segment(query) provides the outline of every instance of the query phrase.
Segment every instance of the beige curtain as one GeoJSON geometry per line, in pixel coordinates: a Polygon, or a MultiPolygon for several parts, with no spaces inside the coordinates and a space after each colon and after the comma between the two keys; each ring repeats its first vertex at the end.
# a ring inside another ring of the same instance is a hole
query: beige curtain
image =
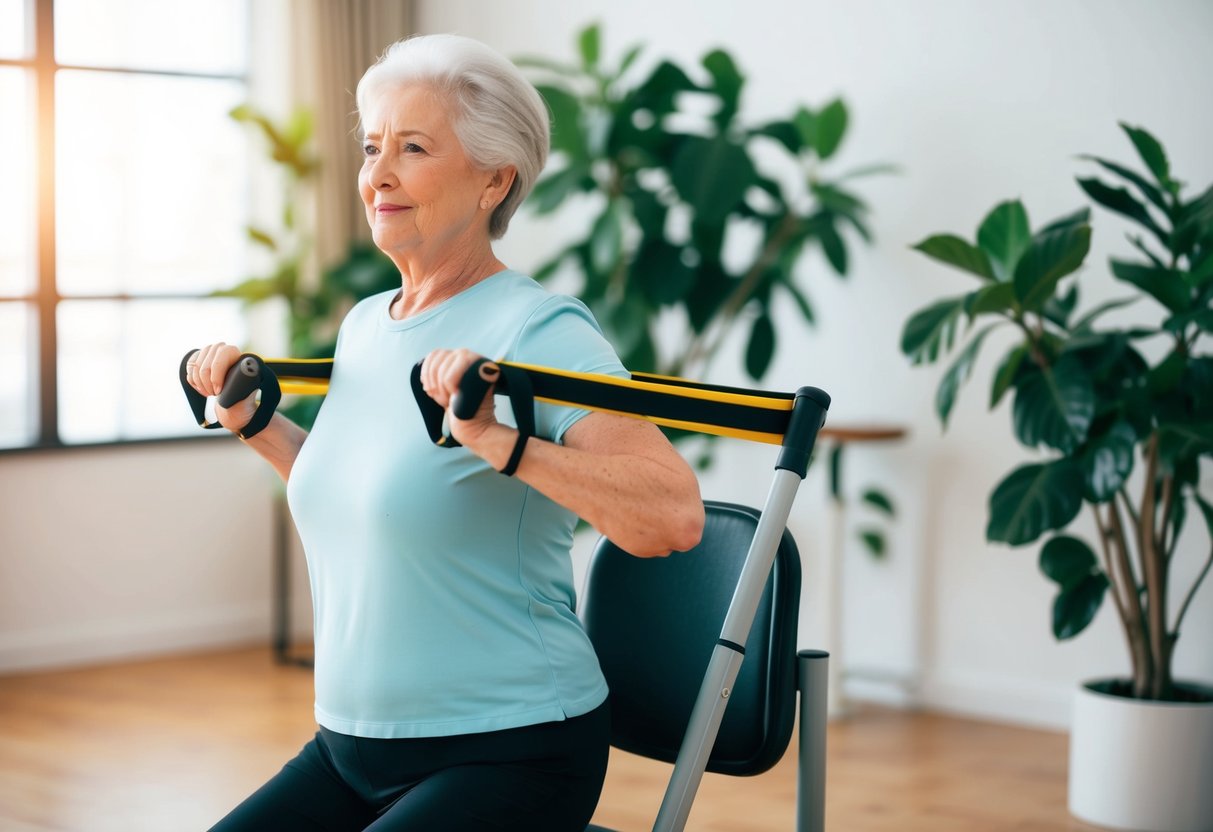
{"type": "Polygon", "coordinates": [[[315,147],[322,164],[312,195],[311,215],[316,233],[312,270],[318,271],[344,258],[351,241],[370,238],[364,212],[355,186],[361,159],[357,142],[354,89],[362,75],[390,43],[413,33],[413,0],[296,0],[290,3],[292,52],[291,71],[295,83],[294,98],[312,111],[315,121],[315,147]]]}

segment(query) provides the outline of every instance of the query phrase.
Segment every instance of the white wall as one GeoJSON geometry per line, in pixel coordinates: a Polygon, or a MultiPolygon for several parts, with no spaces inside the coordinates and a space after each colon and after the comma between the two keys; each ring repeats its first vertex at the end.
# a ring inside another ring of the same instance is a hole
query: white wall
{"type": "MultiPolygon", "coordinates": [[[[275,475],[235,439],[114,449],[88,449],[0,456],[0,673],[180,650],[269,640],[275,475]]],[[[310,623],[305,584],[297,570],[293,593],[305,633],[310,623]]]]}
{"type": "MultiPolygon", "coordinates": [[[[828,554],[835,540],[820,471],[810,475],[795,507],[792,527],[802,547],[806,581],[802,644],[832,647],[869,677],[851,685],[853,693],[895,699],[908,690],[879,682],[880,673],[912,683],[907,694],[931,706],[1014,721],[1065,725],[1074,681],[1127,668],[1113,612],[1105,608],[1088,634],[1060,646],[1049,635],[1050,586],[1035,568],[1036,551],[989,546],[983,539],[986,495],[1023,456],[1010,438],[1008,412],[984,412],[993,351],[979,367],[943,437],[930,409],[938,370],[909,368],[896,347],[902,323],[914,308],[969,284],[906,248],[936,230],[971,234],[985,211],[1002,198],[1023,197],[1036,224],[1084,203],[1072,177],[1086,169],[1073,157],[1087,151],[1131,162],[1132,151],[1114,124],[1119,119],[1147,126],[1167,144],[1175,170],[1198,186],[1213,182],[1208,101],[1213,99],[1213,4],[1201,2],[1033,2],[1014,6],[937,0],[838,3],[756,0],[748,3],[533,0],[523,3],[422,0],[420,30],[472,34],[513,56],[524,53],[572,57],[572,33],[591,19],[604,21],[609,59],[638,40],[650,44],[648,60],[667,55],[689,63],[719,44],[728,48],[749,77],[743,112],[755,121],[843,94],[851,108],[853,128],[835,169],[879,160],[898,163],[903,174],[865,181],[859,188],[872,204],[876,247],[856,250],[852,277],[842,285],[818,267],[809,282],[822,324],[793,337],[794,313],[783,316],[781,352],[767,382],[773,387],[821,386],[833,395],[832,422],[892,421],[910,428],[907,442],[852,451],[851,485],[886,481],[902,508],[889,560],[875,565],[851,545],[845,555],[843,643],[830,644],[827,624],[828,554]]],[[[0,672],[265,638],[267,634],[273,475],[236,441],[216,445],[166,445],[0,456],[0,672]]],[[[716,472],[704,477],[705,496],[756,503],[765,495],[773,455],[762,447],[724,443],[716,472]]],[[[1180,674],[1213,680],[1213,590],[1206,586],[1194,607],[1176,659],[1180,674]]],[[[537,264],[563,230],[541,225],[522,215],[499,250],[508,263],[526,269],[537,264]]],[[[1089,269],[1094,278],[1111,251],[1124,251],[1119,226],[1100,214],[1089,269]]],[[[1192,574],[1209,541],[1195,534],[1184,545],[1177,572],[1192,574]]],[[[721,365],[720,380],[741,380],[739,369],[721,365]]]]}
{"type": "MultiPolygon", "coordinates": [[[[688,66],[717,45],[729,49],[748,78],[742,115],[755,122],[844,95],[853,127],[833,170],[879,161],[897,163],[902,175],[862,181],[857,187],[872,204],[876,247],[857,250],[851,279],[840,285],[819,265],[807,281],[822,323],[814,332],[797,328],[795,311],[784,310],[779,357],[766,383],[773,388],[817,384],[833,394],[832,423],[895,422],[910,428],[908,442],[854,449],[849,483],[887,482],[902,509],[889,560],[876,565],[848,542],[845,558],[843,642],[830,644],[826,612],[833,531],[819,472],[811,476],[797,503],[791,527],[801,543],[806,579],[802,645],[832,647],[866,677],[849,683],[851,693],[894,700],[907,694],[931,706],[1002,719],[1059,726],[1067,724],[1071,688],[1078,679],[1126,671],[1128,664],[1114,612],[1109,605],[1079,639],[1059,646],[1049,633],[1051,586],[1036,569],[1037,548],[1011,549],[985,543],[986,497],[1003,475],[1026,458],[1011,437],[1008,408],[986,413],[991,369],[1000,352],[990,343],[943,436],[933,415],[932,400],[940,369],[911,369],[897,350],[901,326],[910,313],[931,300],[970,288],[965,277],[933,264],[907,247],[934,232],[953,231],[971,238],[982,216],[998,201],[1019,196],[1037,225],[1085,204],[1073,178],[1093,171],[1074,157],[1085,152],[1133,163],[1135,156],[1116,121],[1146,126],[1165,143],[1176,172],[1200,189],[1213,182],[1213,159],[1208,152],[1213,117],[1205,103],[1213,99],[1213,3],[1137,0],[1000,4],[945,0],[682,2],[571,0],[484,3],[473,0],[421,0],[419,30],[457,32],[484,40],[506,54],[574,58],[573,34],[591,20],[604,23],[606,60],[616,60],[632,43],[645,43],[647,61],[669,56],[688,66]]],[[[761,502],[772,458],[760,448],[730,446],[703,488],[709,497],[761,502]]],[[[1213,590],[1205,585],[1192,610],[1176,658],[1178,673],[1213,681],[1213,590]]],[[[500,249],[507,263],[530,269],[575,229],[574,211],[556,228],[521,216],[500,249]]],[[[1094,248],[1086,272],[1106,285],[1088,288],[1087,304],[1118,295],[1103,277],[1109,253],[1128,254],[1122,224],[1097,211],[1094,248]]],[[[1194,528],[1177,559],[1176,576],[1193,576],[1210,542],[1194,528]]],[[[720,380],[742,381],[740,369],[720,366],[720,380]]]]}

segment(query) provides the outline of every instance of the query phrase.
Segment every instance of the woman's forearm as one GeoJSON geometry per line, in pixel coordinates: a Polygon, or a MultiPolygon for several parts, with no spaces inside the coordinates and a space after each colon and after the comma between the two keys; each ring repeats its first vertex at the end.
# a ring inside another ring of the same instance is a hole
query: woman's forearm
{"type": "MultiPolygon", "coordinates": [[[[621,548],[638,557],[661,556],[695,547],[703,531],[704,511],[697,480],[690,468],[652,425],[618,417],[590,417],[599,423],[578,432],[573,441],[561,445],[535,438],[529,440],[515,476],[587,521],[621,548]]],[[[498,425],[479,436],[475,451],[500,471],[509,458],[518,434],[513,428],[498,425]]]]}
{"type": "Polygon", "coordinates": [[[289,479],[290,472],[307,435],[307,431],[280,413],[275,413],[270,422],[263,430],[243,442],[268,462],[285,482],[289,479]]]}

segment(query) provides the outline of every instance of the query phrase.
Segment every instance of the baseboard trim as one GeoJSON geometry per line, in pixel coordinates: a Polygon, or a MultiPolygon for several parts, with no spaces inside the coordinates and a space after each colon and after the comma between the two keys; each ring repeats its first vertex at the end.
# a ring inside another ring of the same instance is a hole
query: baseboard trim
{"type": "Polygon", "coordinates": [[[958,674],[941,677],[927,677],[922,682],[918,696],[921,706],[927,709],[955,715],[1049,730],[1069,731],[1071,717],[1073,689],[1065,685],[1025,684],[1022,680],[958,674]]]}
{"type": "MultiPolygon", "coordinates": [[[[0,634],[0,675],[89,665],[175,653],[269,641],[271,637],[271,614],[268,603],[257,603],[190,611],[178,614],[75,623],[69,626],[0,634]]],[[[311,638],[310,622],[293,622],[298,637],[311,638]]]]}

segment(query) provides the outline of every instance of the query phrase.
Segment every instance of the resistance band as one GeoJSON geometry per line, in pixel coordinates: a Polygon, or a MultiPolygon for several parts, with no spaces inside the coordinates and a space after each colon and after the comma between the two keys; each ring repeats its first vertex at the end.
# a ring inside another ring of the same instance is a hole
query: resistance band
{"type": "MultiPolygon", "coordinates": [[[[809,386],[791,394],[705,384],[684,379],[635,372],[627,379],[607,375],[575,372],[512,362],[484,360],[474,363],[464,375],[453,410],[460,419],[474,415],[491,383],[496,385],[495,393],[510,395],[515,414],[533,408],[532,400],[641,418],[666,427],[781,445],[789,429],[796,398],[809,397],[824,412],[831,402],[828,393],[809,386]]],[[[231,371],[217,402],[227,408],[259,390],[262,394],[255,416],[239,435],[248,439],[267,424],[282,394],[322,395],[327,391],[334,360],[266,359],[246,352],[231,371]]],[[[442,432],[443,409],[420,388],[420,362],[411,372],[413,391],[432,441],[447,448],[459,444],[442,432]]],[[[179,377],[198,423],[208,430],[219,426],[205,420],[206,399],[186,381],[186,364],[193,350],[182,359],[179,377]]]]}

